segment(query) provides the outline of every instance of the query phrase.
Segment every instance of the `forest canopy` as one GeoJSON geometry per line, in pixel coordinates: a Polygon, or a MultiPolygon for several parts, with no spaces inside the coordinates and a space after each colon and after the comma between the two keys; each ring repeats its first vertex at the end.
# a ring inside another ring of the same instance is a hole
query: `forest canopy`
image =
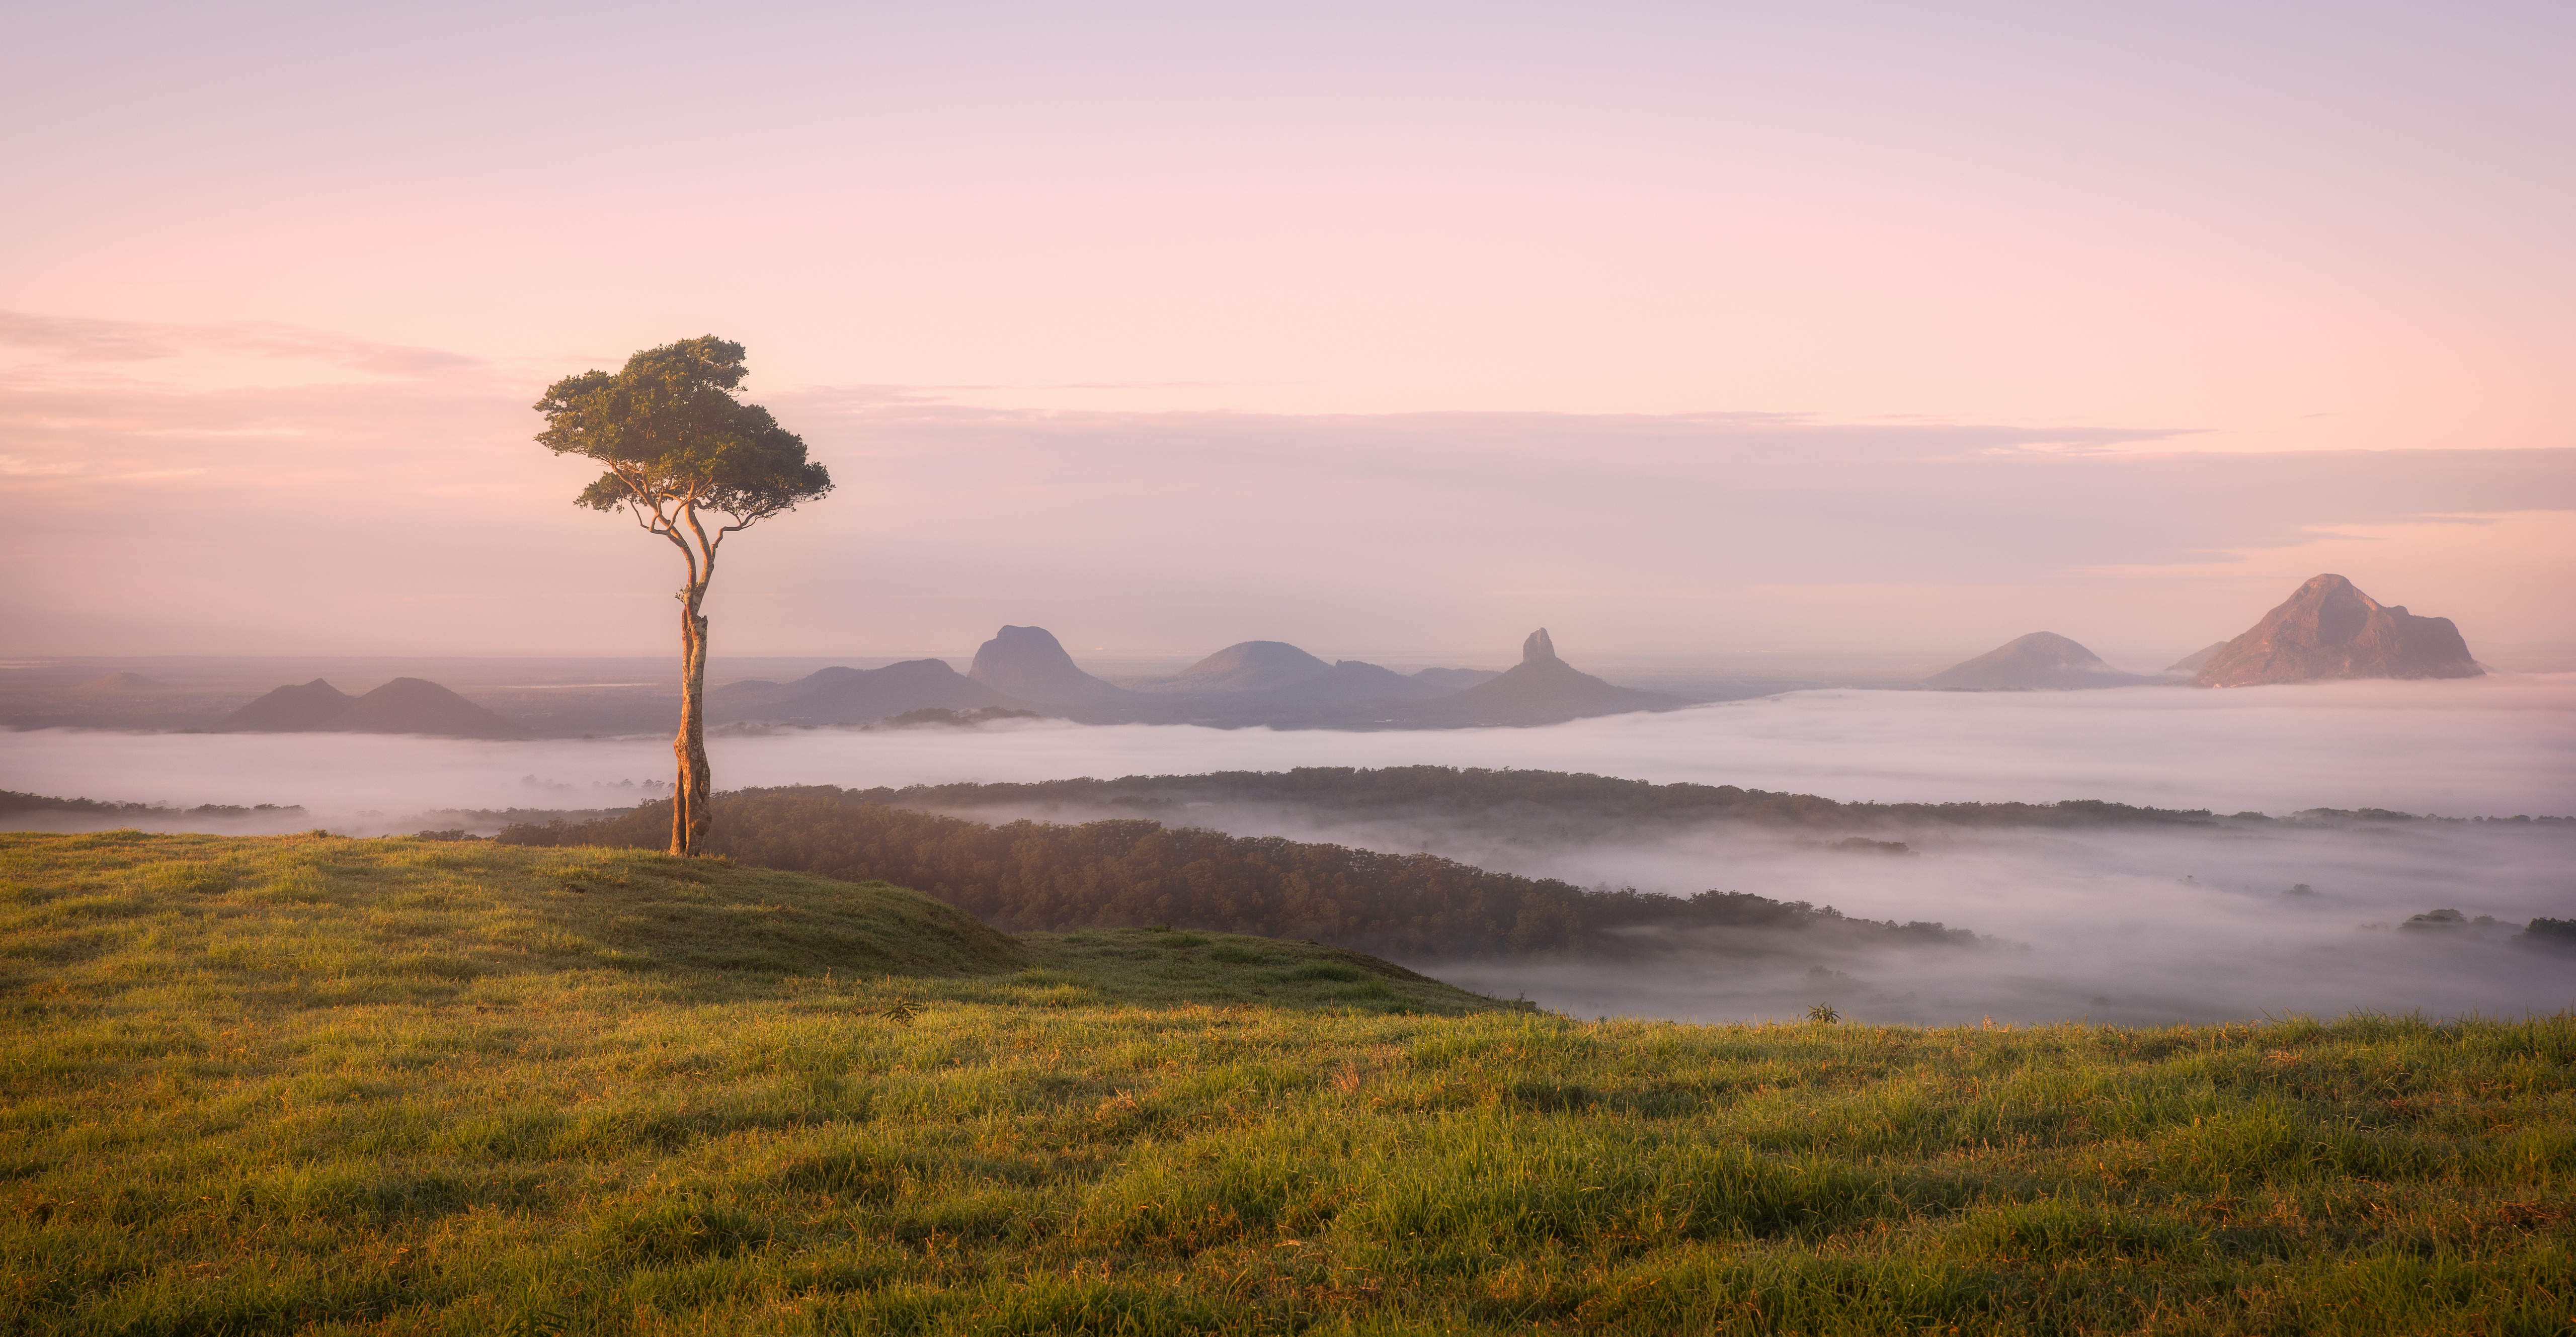
{"type": "MultiPolygon", "coordinates": [[[[1833,909],[1726,890],[1681,897],[1500,874],[1429,854],[1394,854],[1274,837],[1244,837],[1132,818],[1062,825],[1021,820],[998,825],[890,806],[884,792],[807,786],[736,791],[716,797],[706,852],[765,867],[892,882],[948,901],[1007,931],[1166,925],[1294,939],[1417,958],[1545,954],[1620,955],[1656,950],[1670,938],[1643,930],[1731,930],[1737,934],[1820,933],[1847,943],[1970,945],[1977,935],[1930,922],[1900,923],[1850,918],[1833,909]]],[[[668,831],[667,800],[592,822],[511,825],[498,838],[511,844],[657,847],[668,831]]]]}

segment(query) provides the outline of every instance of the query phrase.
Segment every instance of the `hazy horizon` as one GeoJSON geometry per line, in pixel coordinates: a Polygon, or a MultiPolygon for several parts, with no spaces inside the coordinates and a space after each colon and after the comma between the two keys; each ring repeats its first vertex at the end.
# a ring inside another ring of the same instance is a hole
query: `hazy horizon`
{"type": "Polygon", "coordinates": [[[0,218],[0,471],[12,654],[652,655],[669,649],[673,553],[569,501],[588,475],[532,444],[540,388],[644,347],[713,331],[750,348],[749,395],[806,438],[841,490],[729,546],[710,602],[718,655],[967,654],[1000,623],[1047,625],[1080,657],[1194,656],[1243,639],[1283,639],[1329,657],[1499,658],[1544,624],[1575,663],[1759,653],[1949,663],[2042,628],[2143,668],[2239,633],[2309,575],[2340,572],[2378,600],[2457,621],[2472,649],[2535,669],[2576,663],[2576,407],[2562,387],[2576,354],[2576,183],[2565,171],[2576,14],[2526,5],[2458,18],[2399,6],[2163,7],[2148,15],[2005,3],[1977,21],[1885,8],[1566,13],[1443,6],[1256,14],[1148,4],[1095,12],[783,11],[727,26],[641,9],[610,30],[547,7],[344,12],[284,3],[131,22],[77,6],[27,16],[25,65],[0,93],[24,133],[0,149],[22,204],[0,218]],[[620,184],[680,162],[723,165],[731,186],[634,201],[620,184]],[[716,117],[669,117],[676,85],[716,117]]]}

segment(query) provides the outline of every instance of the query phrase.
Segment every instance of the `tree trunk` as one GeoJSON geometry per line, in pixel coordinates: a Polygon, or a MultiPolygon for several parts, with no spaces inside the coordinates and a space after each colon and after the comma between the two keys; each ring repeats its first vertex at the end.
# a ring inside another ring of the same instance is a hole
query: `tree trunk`
{"type": "Polygon", "coordinates": [[[682,592],[683,679],[680,727],[673,743],[677,763],[670,854],[677,856],[700,855],[711,821],[711,770],[704,744],[703,699],[709,620],[699,612],[705,589],[702,583],[682,592]]]}

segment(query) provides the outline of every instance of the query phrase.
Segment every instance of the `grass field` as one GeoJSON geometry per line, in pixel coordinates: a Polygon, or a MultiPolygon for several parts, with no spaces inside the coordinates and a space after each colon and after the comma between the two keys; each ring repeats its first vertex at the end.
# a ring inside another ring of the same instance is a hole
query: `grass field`
{"type": "Polygon", "coordinates": [[[1481,998],[1333,949],[1177,930],[1008,938],[910,892],[626,852],[328,838],[233,839],[119,834],[0,837],[0,1331],[125,1333],[2238,1332],[2564,1333],[2576,1329],[2576,1017],[2441,1024],[2373,1017],[2218,1027],[1975,1029],[1583,1023],[1481,998]]]}

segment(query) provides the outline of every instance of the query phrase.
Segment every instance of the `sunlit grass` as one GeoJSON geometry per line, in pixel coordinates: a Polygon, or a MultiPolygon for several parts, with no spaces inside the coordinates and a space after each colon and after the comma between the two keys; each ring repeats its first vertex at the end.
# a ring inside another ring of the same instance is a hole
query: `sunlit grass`
{"type": "Polygon", "coordinates": [[[2576,1303],[2574,1017],[2448,1024],[2376,1017],[2212,1027],[1980,1030],[1573,1022],[1475,998],[1357,956],[1301,943],[1136,930],[1011,939],[910,892],[619,851],[117,834],[0,838],[0,1193],[0,1329],[28,1332],[1820,1332],[2564,1332],[2576,1303]]]}

